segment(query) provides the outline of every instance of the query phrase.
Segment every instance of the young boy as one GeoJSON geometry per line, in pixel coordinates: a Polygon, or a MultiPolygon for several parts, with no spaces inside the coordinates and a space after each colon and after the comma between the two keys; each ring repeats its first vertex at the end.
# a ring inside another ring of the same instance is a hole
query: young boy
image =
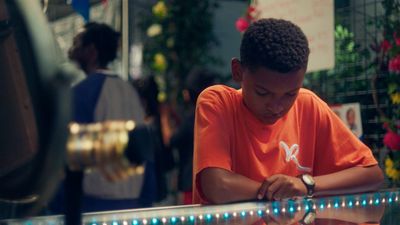
{"type": "Polygon", "coordinates": [[[275,19],[261,19],[251,25],[243,35],[240,50],[240,59],[233,58],[231,65],[233,79],[241,84],[241,89],[237,90],[221,85],[212,86],[204,91],[199,97],[197,102],[195,126],[194,167],[194,203],[224,203],[247,200],[260,199],[277,200],[299,196],[308,196],[350,193],[368,191],[377,189],[383,181],[383,175],[369,148],[359,141],[322,100],[310,91],[301,88],[307,67],[309,53],[308,40],[300,28],[288,21],[275,19]]]}

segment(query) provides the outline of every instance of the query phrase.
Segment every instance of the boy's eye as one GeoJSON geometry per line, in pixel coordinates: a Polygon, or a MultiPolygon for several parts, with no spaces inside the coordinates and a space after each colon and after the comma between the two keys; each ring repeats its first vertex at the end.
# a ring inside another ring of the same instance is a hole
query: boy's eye
{"type": "Polygon", "coordinates": [[[256,89],[255,93],[260,96],[265,96],[269,94],[268,92],[262,91],[257,91],[256,89]]]}
{"type": "Polygon", "coordinates": [[[290,97],[292,97],[296,96],[297,92],[293,93],[287,93],[286,95],[290,97]]]}

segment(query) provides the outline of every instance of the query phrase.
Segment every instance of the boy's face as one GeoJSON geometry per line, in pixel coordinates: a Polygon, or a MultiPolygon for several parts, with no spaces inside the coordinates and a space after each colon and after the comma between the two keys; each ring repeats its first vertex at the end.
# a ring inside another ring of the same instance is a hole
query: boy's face
{"type": "Polygon", "coordinates": [[[306,68],[301,69],[297,71],[286,73],[281,73],[261,67],[253,71],[252,71],[247,68],[242,66],[239,61],[235,62],[232,60],[232,71],[235,80],[241,82],[242,91],[244,102],[250,111],[262,122],[269,125],[274,123],[288,112],[294,103],[299,91],[302,86],[306,68]]]}

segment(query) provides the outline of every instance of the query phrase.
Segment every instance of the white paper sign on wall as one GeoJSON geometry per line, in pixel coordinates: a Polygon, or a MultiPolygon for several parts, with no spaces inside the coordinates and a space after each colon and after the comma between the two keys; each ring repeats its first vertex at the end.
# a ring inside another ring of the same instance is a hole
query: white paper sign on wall
{"type": "Polygon", "coordinates": [[[255,0],[255,6],[259,12],[259,18],[276,18],[288,20],[298,25],[306,35],[309,41],[311,52],[308,65],[308,72],[328,69],[332,69],[334,66],[334,13],[334,4],[333,0],[255,0]]]}

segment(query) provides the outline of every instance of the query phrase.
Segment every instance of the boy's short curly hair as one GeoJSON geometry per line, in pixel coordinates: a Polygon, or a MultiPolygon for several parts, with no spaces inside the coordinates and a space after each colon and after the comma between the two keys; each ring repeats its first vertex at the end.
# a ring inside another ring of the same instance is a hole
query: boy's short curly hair
{"type": "Polygon", "coordinates": [[[268,18],[270,19],[261,19],[250,25],[243,36],[240,48],[240,58],[242,65],[243,65],[250,69],[255,69],[259,67],[264,67],[278,72],[285,73],[298,70],[307,66],[309,53],[310,52],[306,36],[298,26],[286,20],[268,18]]]}
{"type": "Polygon", "coordinates": [[[98,54],[98,62],[100,66],[105,66],[116,58],[119,44],[120,33],[116,31],[112,28],[106,24],[93,22],[85,24],[84,28],[85,30],[82,37],[82,42],[83,46],[87,46],[89,44],[93,44],[97,50],[98,54]]]}

